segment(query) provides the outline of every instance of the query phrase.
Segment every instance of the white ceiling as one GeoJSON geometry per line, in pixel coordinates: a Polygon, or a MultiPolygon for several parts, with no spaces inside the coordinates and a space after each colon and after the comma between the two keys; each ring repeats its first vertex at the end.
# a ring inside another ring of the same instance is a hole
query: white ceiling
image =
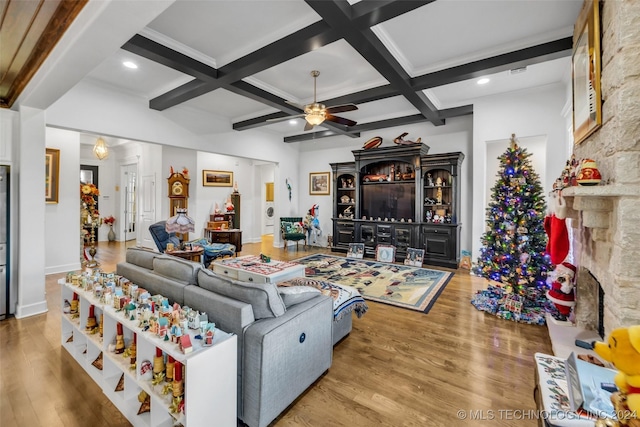
{"type": "MultiPolygon", "coordinates": [[[[413,77],[570,36],[583,0],[490,1],[438,0],[375,26],[371,29],[409,75],[413,77]]],[[[256,50],[321,20],[320,16],[302,0],[271,1],[227,0],[206,1],[178,0],[147,25],[141,35],[218,69],[256,50]]],[[[388,84],[387,80],[348,43],[341,39],[242,79],[283,99],[300,104],[311,102],[313,98],[313,81],[310,70],[320,70],[317,85],[318,101],[388,84]]],[[[484,86],[476,85],[476,79],[449,84],[423,91],[438,109],[443,109],[472,104],[475,98],[569,80],[570,60],[569,56],[530,66],[523,73],[513,74],[507,71],[489,76],[492,80],[484,86]]],[[[98,66],[86,77],[150,100],[193,79],[185,74],[121,49],[98,66]],[[124,60],[132,61],[140,67],[134,71],[121,65],[124,60]]],[[[165,117],[196,123],[206,116],[230,124],[279,111],[272,107],[221,88],[165,110],[165,117]]],[[[361,124],[388,118],[417,114],[418,110],[402,96],[359,104],[359,110],[338,114],[361,124]]],[[[292,126],[286,120],[259,128],[288,136],[302,133],[303,121],[292,126]]],[[[209,129],[205,123],[193,132],[206,133],[209,129]]]]}

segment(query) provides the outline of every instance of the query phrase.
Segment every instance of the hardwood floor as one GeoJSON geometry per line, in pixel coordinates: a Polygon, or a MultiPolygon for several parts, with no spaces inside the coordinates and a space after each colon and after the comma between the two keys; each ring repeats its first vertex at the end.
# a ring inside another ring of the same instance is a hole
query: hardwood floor
{"type": "MultiPolygon", "coordinates": [[[[363,318],[354,320],[351,334],[335,346],[332,367],[271,425],[280,426],[537,426],[537,421],[530,419],[535,409],[533,398],[534,372],[533,353],[552,353],[546,327],[526,325],[500,319],[476,310],[469,302],[475,291],[486,286],[484,280],[470,276],[466,270],[459,270],[454,276],[429,313],[425,314],[368,301],[369,310],[363,318]],[[457,415],[460,410],[484,416],[485,420],[461,420],[457,415]]],[[[46,276],[48,313],[20,320],[12,319],[0,322],[0,421],[1,427],[72,426],[126,426],[130,425],[101,392],[99,388],[60,345],[60,290],[57,281],[63,274],[46,276]]],[[[290,260],[314,253],[329,253],[329,249],[293,247],[286,250],[272,247],[270,237],[261,243],[245,244],[241,255],[265,253],[276,259],[290,260]]],[[[97,258],[105,271],[112,271],[125,254],[125,244],[116,242],[99,244],[97,258]]]]}

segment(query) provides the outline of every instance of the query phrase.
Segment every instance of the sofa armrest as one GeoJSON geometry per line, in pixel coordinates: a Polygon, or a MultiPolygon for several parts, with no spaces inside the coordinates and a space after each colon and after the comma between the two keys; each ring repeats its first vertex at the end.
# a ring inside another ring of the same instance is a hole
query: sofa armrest
{"type": "Polygon", "coordinates": [[[267,425],[274,419],[331,366],[332,360],[332,351],[333,303],[330,297],[321,295],[289,308],[284,315],[274,318],[267,318],[254,322],[244,332],[243,363],[243,412],[241,419],[251,427],[262,427],[267,425]]]}

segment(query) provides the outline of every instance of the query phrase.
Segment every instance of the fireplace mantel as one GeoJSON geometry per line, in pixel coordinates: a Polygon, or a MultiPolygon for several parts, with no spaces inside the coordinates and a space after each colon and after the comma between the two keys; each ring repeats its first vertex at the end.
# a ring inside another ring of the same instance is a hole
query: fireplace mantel
{"type": "Polygon", "coordinates": [[[576,187],[569,187],[562,190],[562,195],[567,202],[567,206],[569,209],[567,216],[571,218],[578,219],[578,211],[582,211],[582,226],[590,228],[608,229],[610,226],[610,215],[613,210],[613,203],[616,199],[623,198],[640,198],[640,185],[627,185],[580,186],[576,187]]]}

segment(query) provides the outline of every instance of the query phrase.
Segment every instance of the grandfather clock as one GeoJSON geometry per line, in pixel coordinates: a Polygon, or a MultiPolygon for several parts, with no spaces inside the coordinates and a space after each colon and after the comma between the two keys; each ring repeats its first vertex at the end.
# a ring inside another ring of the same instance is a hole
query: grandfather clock
{"type": "Polygon", "coordinates": [[[240,194],[236,189],[230,196],[232,202],[234,206],[234,210],[235,214],[233,215],[232,222],[233,222],[232,227],[234,229],[240,229],[240,194]]]}
{"type": "MultiPolygon", "coordinates": [[[[182,173],[173,173],[168,179],[168,196],[170,200],[169,213],[170,217],[177,215],[177,209],[188,209],[189,185],[190,179],[185,177],[182,173]]],[[[188,233],[176,234],[182,241],[188,241],[188,233]]]]}

